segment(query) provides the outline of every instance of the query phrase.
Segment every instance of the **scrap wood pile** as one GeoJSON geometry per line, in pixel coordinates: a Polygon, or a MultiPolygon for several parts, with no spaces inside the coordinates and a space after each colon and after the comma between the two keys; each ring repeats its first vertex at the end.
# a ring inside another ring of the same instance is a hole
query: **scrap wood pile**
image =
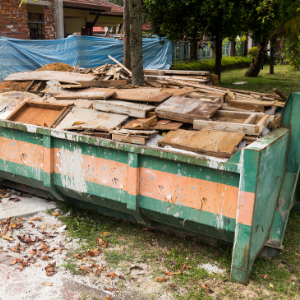
{"type": "Polygon", "coordinates": [[[87,69],[73,68],[72,72],[58,71],[47,71],[16,73],[9,75],[4,82],[19,82],[26,81],[40,86],[33,91],[29,85],[25,93],[19,92],[2,93],[0,97],[0,118],[11,121],[51,128],[58,130],[73,131],[92,136],[109,139],[116,141],[158,148],[165,147],[169,150],[177,151],[184,150],[199,154],[204,154],[226,158],[230,157],[240,149],[251,143],[279,126],[280,122],[280,113],[286,99],[278,90],[276,94],[267,94],[231,89],[203,84],[211,82],[209,72],[193,71],[151,70],[145,70],[146,87],[138,87],[131,84],[131,72],[115,59],[110,57],[117,64],[113,65],[106,64],[98,67],[87,69]]]}

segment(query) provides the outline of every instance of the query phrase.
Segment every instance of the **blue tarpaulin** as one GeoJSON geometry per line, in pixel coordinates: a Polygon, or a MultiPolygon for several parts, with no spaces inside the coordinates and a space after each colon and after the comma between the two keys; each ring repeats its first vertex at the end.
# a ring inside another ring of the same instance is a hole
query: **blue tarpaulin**
{"type": "MultiPolygon", "coordinates": [[[[57,40],[24,40],[1,37],[0,42],[0,81],[9,75],[16,72],[33,71],[47,64],[55,62],[59,62],[68,64],[74,67],[78,65],[83,68],[95,67],[108,63],[115,64],[112,60],[107,57],[110,55],[123,63],[123,42],[122,40],[85,36],[69,36],[68,38],[57,40]]],[[[145,69],[169,69],[172,63],[172,46],[170,41],[154,38],[156,39],[143,39],[143,64],[145,69]]]]}

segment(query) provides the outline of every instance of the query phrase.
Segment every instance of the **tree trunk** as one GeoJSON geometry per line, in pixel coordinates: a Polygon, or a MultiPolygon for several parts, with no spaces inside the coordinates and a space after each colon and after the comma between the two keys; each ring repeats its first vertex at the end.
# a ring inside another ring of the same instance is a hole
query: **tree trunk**
{"type": "Polygon", "coordinates": [[[131,59],[132,69],[131,67],[132,75],[132,82],[134,85],[143,86],[144,84],[143,62],[142,49],[142,0],[130,0],[130,6],[129,4],[130,14],[130,37],[131,55],[131,59]]]}
{"type": "Polygon", "coordinates": [[[264,59],[266,51],[266,47],[268,42],[265,41],[260,43],[256,55],[247,71],[246,70],[245,77],[257,77],[260,71],[263,67],[264,59]]]}
{"type": "Polygon", "coordinates": [[[130,18],[129,1],[131,0],[124,0],[124,4],[123,9],[124,10],[123,14],[124,14],[123,24],[124,42],[123,40],[124,48],[124,60],[123,62],[124,66],[130,70],[131,70],[131,60],[130,41],[130,18]]]}
{"type": "Polygon", "coordinates": [[[236,44],[235,40],[231,40],[231,43],[230,56],[235,56],[236,55],[236,51],[235,46],[236,48],[236,44]]]}
{"type": "Polygon", "coordinates": [[[270,74],[274,74],[274,70],[275,58],[275,46],[276,38],[272,38],[270,41],[270,74]]]}
{"type": "Polygon", "coordinates": [[[242,55],[247,56],[248,54],[248,39],[249,37],[247,33],[244,47],[244,54],[242,55]]]}
{"type": "Polygon", "coordinates": [[[215,42],[216,55],[215,58],[215,75],[218,75],[219,77],[219,82],[221,82],[221,71],[222,53],[222,39],[217,39],[215,42]]]}
{"type": "Polygon", "coordinates": [[[191,39],[190,48],[190,60],[192,61],[196,61],[197,59],[197,51],[198,49],[197,44],[197,40],[193,39],[192,41],[191,39]]]}

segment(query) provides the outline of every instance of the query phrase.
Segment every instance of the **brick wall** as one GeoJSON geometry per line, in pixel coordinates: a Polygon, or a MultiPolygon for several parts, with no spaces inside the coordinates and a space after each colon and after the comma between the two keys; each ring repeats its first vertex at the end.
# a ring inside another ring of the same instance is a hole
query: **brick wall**
{"type": "Polygon", "coordinates": [[[22,39],[29,39],[29,33],[27,15],[26,5],[22,5],[21,9],[19,6],[21,0],[1,0],[0,5],[0,36],[22,39]]]}
{"type": "Polygon", "coordinates": [[[55,39],[55,23],[54,0],[49,0],[52,2],[51,5],[52,6],[45,6],[44,11],[45,29],[45,39],[46,39],[50,40],[55,39]]]}
{"type": "MultiPolygon", "coordinates": [[[[28,17],[26,5],[23,5],[19,8],[20,0],[0,0],[0,36],[21,39],[29,39],[28,17]]],[[[51,6],[44,6],[45,31],[45,39],[55,39],[55,31],[54,8],[54,0],[47,0],[51,2],[51,6]]]]}

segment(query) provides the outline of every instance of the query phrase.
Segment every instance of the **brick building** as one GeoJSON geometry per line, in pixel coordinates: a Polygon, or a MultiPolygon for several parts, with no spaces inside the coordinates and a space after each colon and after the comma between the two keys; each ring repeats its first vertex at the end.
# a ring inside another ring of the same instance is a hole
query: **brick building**
{"type": "MultiPolygon", "coordinates": [[[[27,0],[27,4],[23,4],[20,8],[20,0],[0,0],[0,36],[21,39],[56,39],[56,29],[55,22],[56,18],[55,11],[55,0],[39,0],[36,2],[33,0],[27,0]]],[[[78,32],[93,34],[93,30],[84,30],[85,28],[102,27],[116,27],[123,23],[123,8],[107,1],[95,0],[63,0],[64,36],[78,32]]]]}

